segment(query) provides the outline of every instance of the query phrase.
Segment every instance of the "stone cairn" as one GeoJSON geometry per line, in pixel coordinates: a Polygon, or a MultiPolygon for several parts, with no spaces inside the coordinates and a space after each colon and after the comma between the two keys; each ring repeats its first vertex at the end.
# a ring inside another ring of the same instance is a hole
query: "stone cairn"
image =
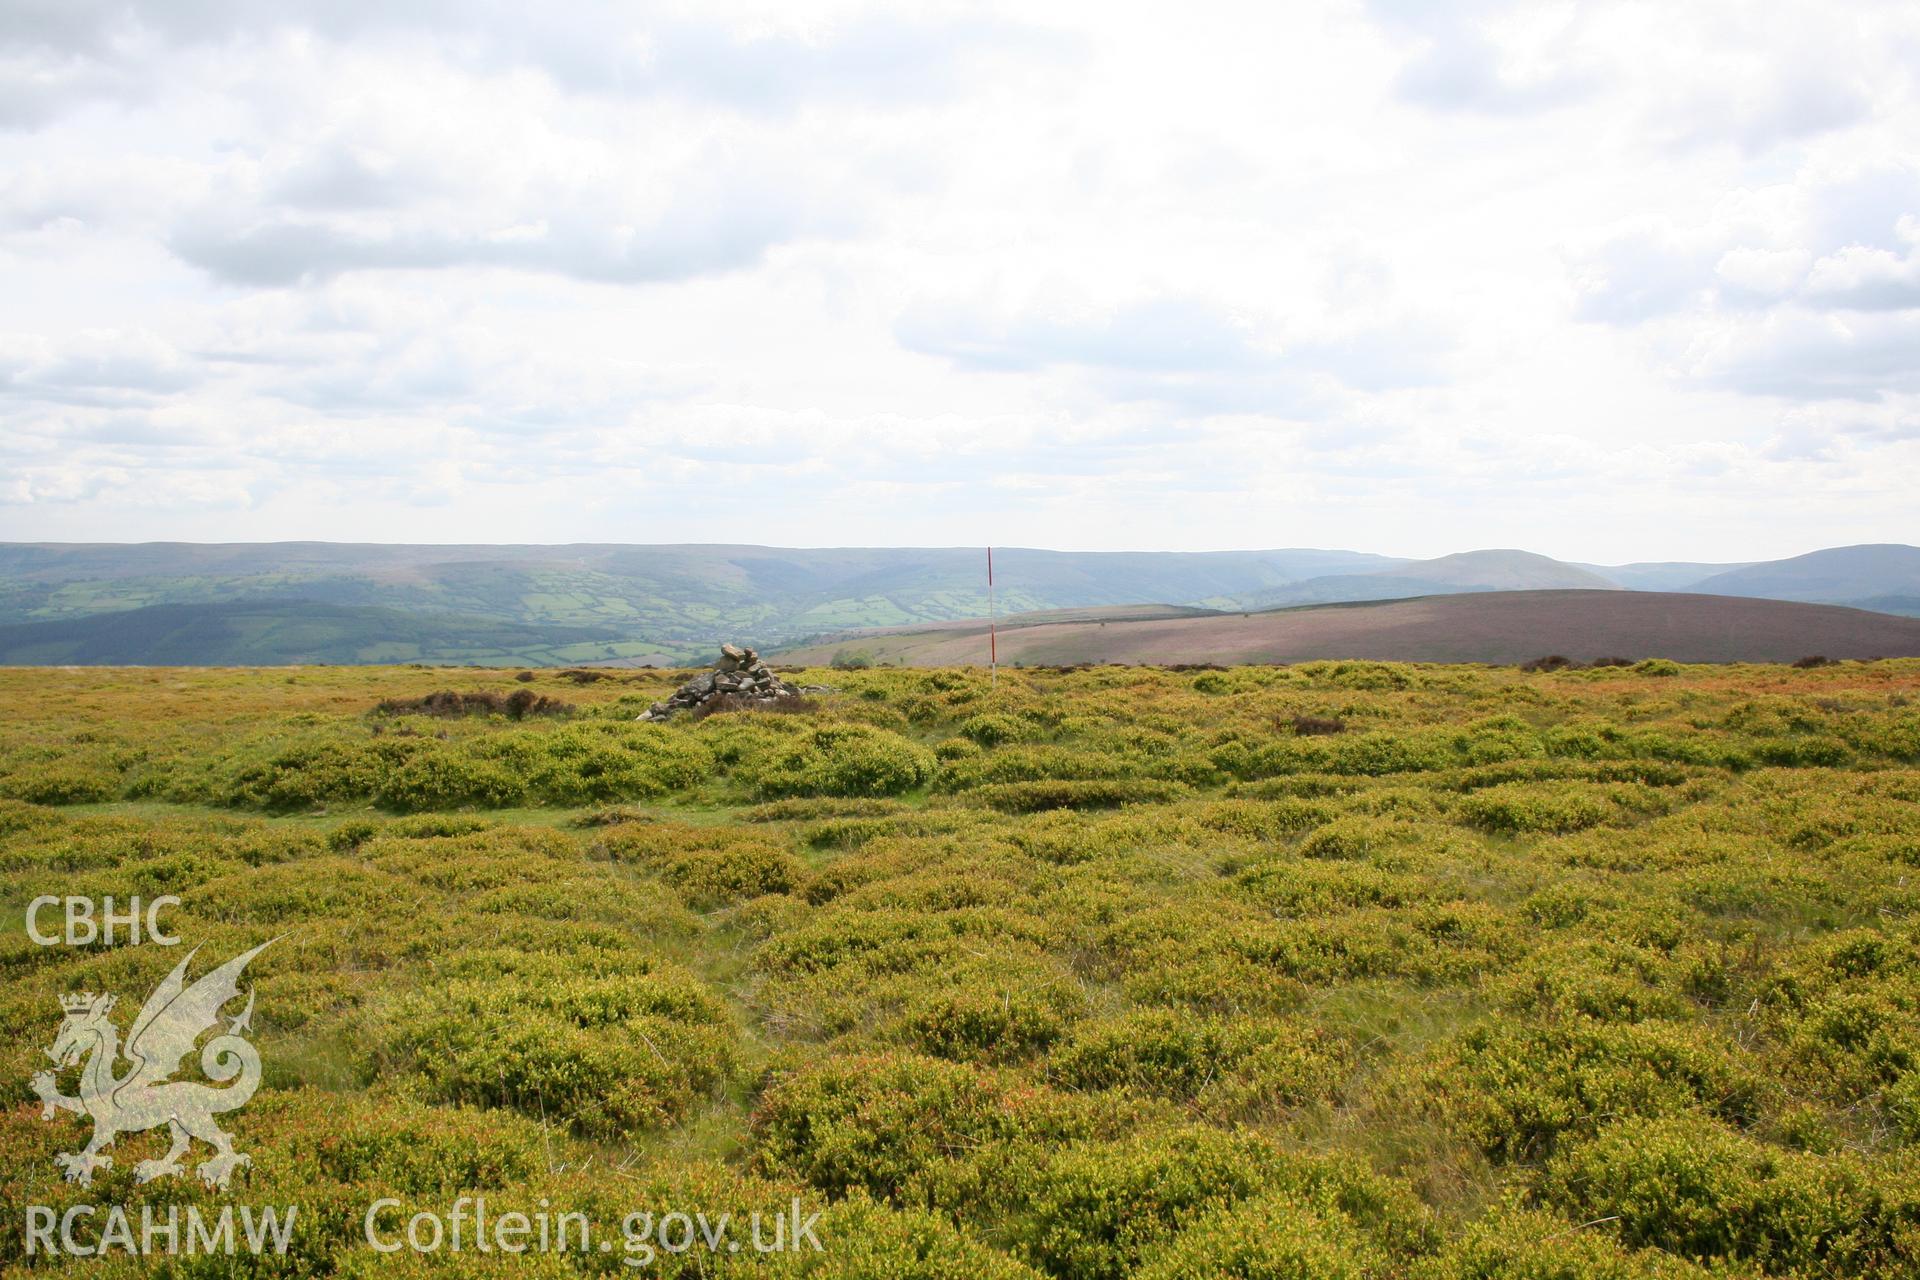
{"type": "Polygon", "coordinates": [[[666,720],[678,711],[695,709],[721,697],[768,702],[798,697],[807,692],[817,692],[814,688],[797,688],[779,679],[753,649],[725,643],[721,648],[721,657],[714,670],[686,682],[664,702],[657,702],[637,720],[657,722],[666,720]]]}

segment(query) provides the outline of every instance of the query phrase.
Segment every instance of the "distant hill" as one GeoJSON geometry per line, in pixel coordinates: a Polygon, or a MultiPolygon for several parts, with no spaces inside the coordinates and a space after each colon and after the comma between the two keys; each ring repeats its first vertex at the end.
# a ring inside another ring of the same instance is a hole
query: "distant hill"
{"type": "Polygon", "coordinates": [[[1588,589],[1614,589],[1619,585],[1598,574],[1542,555],[1521,550],[1505,549],[1459,553],[1403,565],[1391,570],[1395,575],[1451,586],[1471,586],[1494,590],[1588,589]]]}
{"type": "Polygon", "coordinates": [[[1404,598],[1446,592],[1564,589],[1617,590],[1620,585],[1595,571],[1522,550],[1501,549],[1458,553],[1424,561],[1412,561],[1368,573],[1321,576],[1250,595],[1241,603],[1256,607],[1404,598]]]}
{"type": "Polygon", "coordinates": [[[1642,562],[1615,566],[1580,564],[1573,566],[1596,574],[1620,586],[1631,590],[1676,591],[1690,590],[1695,584],[1712,575],[1746,567],[1750,562],[1728,563],[1674,562],[1642,562]]]}
{"type": "Polygon", "coordinates": [[[305,603],[240,603],[153,606],[54,621],[0,626],[0,665],[179,665],[212,666],[421,662],[490,665],[545,665],[642,658],[645,650],[613,632],[586,628],[542,627],[448,614],[414,614],[390,609],[305,603]]]}
{"type": "Polygon", "coordinates": [[[1860,600],[1849,602],[1852,607],[1893,614],[1920,617],[1920,595],[1888,595],[1868,597],[1860,600]]]}
{"type": "Polygon", "coordinates": [[[1710,576],[1693,585],[1692,589],[1715,594],[1826,602],[1853,602],[1888,597],[1920,597],[1920,547],[1897,544],[1869,544],[1821,550],[1784,560],[1756,564],[1710,576]]]}
{"type": "MultiPolygon", "coordinates": [[[[1708,662],[1789,661],[1814,654],[1834,658],[1920,656],[1920,620],[1823,605],[1674,593],[1556,590],[1437,595],[1418,599],[1156,620],[1008,625],[998,637],[1001,662],[1040,665],[1077,663],[1282,662],[1343,658],[1415,661],[1515,663],[1554,653],[1585,661],[1605,656],[1708,662]]],[[[912,666],[983,665],[986,624],[971,622],[847,638],[778,655],[787,664],[824,664],[844,655],[860,654],[875,662],[912,666]]]]}
{"type": "MultiPolygon", "coordinates": [[[[784,549],[752,546],[579,544],[550,546],[160,543],[131,545],[0,544],[0,624],[58,621],[161,604],[276,606],[284,620],[310,605],[397,610],[424,617],[444,615],[616,636],[636,650],[702,662],[719,641],[740,638],[765,647],[831,631],[969,617],[989,609],[981,548],[784,549]]],[[[1362,570],[1399,563],[1388,556],[1311,549],[1198,553],[1087,553],[1008,548],[996,551],[1000,608],[1014,610],[1221,601],[1311,575],[1362,570]]],[[[391,619],[360,636],[363,646],[383,644],[391,619]]],[[[251,661],[279,661],[263,648],[251,661]]],[[[343,627],[345,615],[333,614],[327,625],[343,627]]]]}
{"type": "MultiPolygon", "coordinates": [[[[857,630],[942,623],[983,616],[989,608],[981,548],[786,548],[725,544],[418,545],[293,542],[289,543],[0,544],[0,627],[103,619],[77,632],[23,632],[0,662],[27,662],[21,653],[116,654],[62,661],[174,661],[193,646],[158,648],[189,616],[147,633],[130,611],[163,606],[221,607],[205,617],[221,627],[221,662],[272,663],[323,652],[329,661],[410,660],[544,662],[702,662],[722,640],[740,639],[768,651],[857,630]]],[[[1734,565],[1652,562],[1611,567],[1572,564],[1522,550],[1481,550],[1419,561],[1346,550],[1302,548],[1227,552],[1063,552],[1024,548],[995,550],[999,612],[1172,609],[1238,612],[1273,607],[1517,590],[1673,589],[1873,606],[1891,612],[1920,613],[1920,547],[1845,547],[1782,561],[1734,565]]]]}

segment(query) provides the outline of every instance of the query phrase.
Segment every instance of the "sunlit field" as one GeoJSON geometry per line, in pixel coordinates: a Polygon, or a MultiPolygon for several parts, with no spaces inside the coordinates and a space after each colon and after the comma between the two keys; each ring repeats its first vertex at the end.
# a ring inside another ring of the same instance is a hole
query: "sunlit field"
{"type": "MultiPolygon", "coordinates": [[[[790,679],[833,687],[799,709],[636,724],[686,673],[365,668],[0,670],[1,1036],[0,1204],[297,1203],[301,1224],[285,1257],[173,1258],[174,1275],[635,1274],[624,1252],[376,1254],[363,1243],[362,1215],[376,1197],[435,1212],[479,1192],[500,1212],[548,1204],[615,1225],[630,1212],[819,1210],[820,1251],[659,1253],[642,1274],[1004,1278],[1920,1276],[1920,661],[1704,668],[1657,662],[1561,672],[1352,662],[1222,670],[1072,669],[803,671],[790,679]],[[165,1135],[126,1134],[90,1189],[63,1184],[53,1157],[85,1141],[78,1117],[45,1119],[30,1087],[72,990],[119,992],[128,1018],[187,947],[34,945],[20,923],[40,894],[182,899],[165,920],[207,967],[276,937],[252,967],[265,1086],[226,1122],[252,1160],[225,1197],[186,1178],[134,1183],[165,1135]]],[[[155,1259],[45,1261],[86,1275],[154,1274],[155,1259]]],[[[0,1260],[23,1256],[22,1215],[0,1219],[0,1260]]]]}

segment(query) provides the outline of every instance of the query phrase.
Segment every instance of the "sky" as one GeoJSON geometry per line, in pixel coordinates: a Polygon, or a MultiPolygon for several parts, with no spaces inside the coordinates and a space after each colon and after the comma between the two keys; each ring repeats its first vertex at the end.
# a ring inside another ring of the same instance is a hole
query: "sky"
{"type": "Polygon", "coordinates": [[[1920,537],[1920,5],[1781,2],[1135,4],[517,4],[496,0],[0,0],[0,539],[46,541],[752,542],[779,545],[1020,545],[1092,550],[1341,547],[1412,556],[1508,546],[1589,562],[1763,559],[1834,545],[1920,537]]]}

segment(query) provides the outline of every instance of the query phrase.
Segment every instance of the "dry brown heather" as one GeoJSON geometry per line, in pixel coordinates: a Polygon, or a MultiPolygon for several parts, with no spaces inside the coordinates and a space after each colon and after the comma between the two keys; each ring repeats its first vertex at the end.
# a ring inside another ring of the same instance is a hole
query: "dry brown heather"
{"type": "MultiPolygon", "coordinates": [[[[821,1256],[689,1255],[659,1272],[857,1277],[1613,1277],[1730,1275],[1920,1277],[1920,662],[1523,671],[1353,662],[1192,672],[1123,668],[1003,672],[995,690],[980,670],[806,672],[796,679],[838,686],[813,712],[635,724],[677,675],[626,671],[604,680],[421,669],[0,671],[0,870],[11,924],[0,946],[1,1204],[219,1202],[196,1187],[132,1182],[159,1139],[128,1136],[93,1189],[59,1184],[52,1156],[82,1141],[77,1119],[43,1123],[26,1086],[74,988],[142,996],[180,956],[160,947],[40,949],[22,936],[20,908],[37,893],[182,897],[169,922],[211,961],[284,934],[255,964],[266,1087],[231,1124],[253,1161],[237,1199],[305,1206],[286,1276],[403,1270],[356,1247],[358,1214],[379,1194],[443,1212],[457,1195],[484,1190],[495,1213],[547,1202],[613,1224],[635,1207],[746,1211],[800,1196],[824,1209],[821,1256]],[[504,701],[518,689],[572,704],[564,714],[511,718],[504,701]]],[[[543,1273],[623,1273],[618,1254],[548,1258],[543,1273]]],[[[22,1214],[0,1218],[0,1262],[20,1256],[22,1214]]],[[[459,1275],[521,1271],[468,1253],[459,1275]]],[[[145,1263],[111,1258],[88,1275],[145,1274],[145,1263]]]]}
{"type": "MultiPolygon", "coordinates": [[[[1475,593],[1197,617],[1155,618],[1122,608],[1059,620],[1049,614],[1018,615],[1001,621],[997,652],[1003,664],[1053,665],[1083,662],[1171,663],[1218,662],[1270,663],[1352,658],[1386,661],[1519,663],[1555,652],[1586,659],[1619,654],[1694,662],[1790,662],[1811,654],[1843,658],[1920,657],[1920,620],[1837,606],[1664,592],[1552,590],[1475,593]]],[[[793,662],[830,662],[838,654],[859,653],[874,664],[932,667],[979,662],[987,655],[987,623],[974,620],[858,633],[783,654],[793,662]]]]}

